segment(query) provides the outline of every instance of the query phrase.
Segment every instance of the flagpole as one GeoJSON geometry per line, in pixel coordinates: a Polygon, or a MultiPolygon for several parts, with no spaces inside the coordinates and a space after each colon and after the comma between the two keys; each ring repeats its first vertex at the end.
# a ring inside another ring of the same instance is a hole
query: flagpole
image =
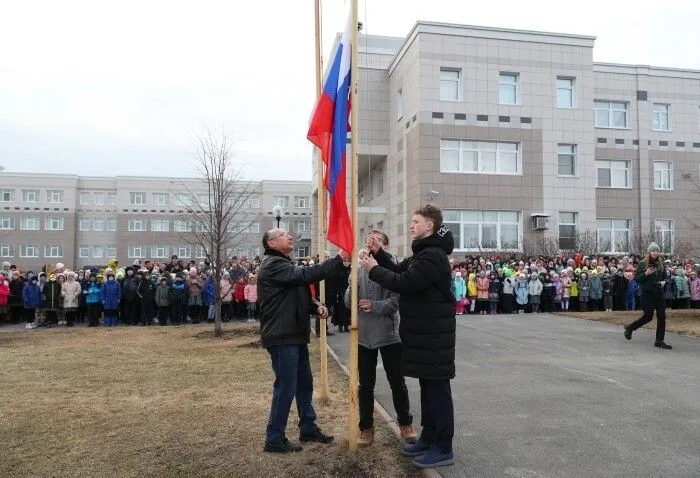
{"type": "Polygon", "coordinates": [[[359,342],[358,319],[358,269],[359,265],[358,252],[358,197],[359,189],[358,185],[359,141],[359,110],[358,91],[359,79],[358,50],[359,46],[358,37],[358,0],[352,0],[351,57],[351,145],[352,153],[351,172],[351,219],[353,235],[356,245],[353,249],[350,276],[351,298],[351,316],[349,354],[350,381],[349,388],[349,431],[348,438],[350,451],[357,451],[358,445],[358,352],[359,342]]]}
{"type": "MultiPolygon", "coordinates": [[[[323,177],[323,163],[320,149],[315,147],[316,163],[317,187],[317,245],[319,263],[325,260],[326,214],[326,192],[323,177]]],[[[330,402],[328,378],[328,360],[326,326],[327,328],[327,320],[322,318],[319,322],[320,352],[321,398],[324,402],[330,402]]],[[[322,64],[321,5],[321,0],[314,0],[315,26],[315,55],[316,89],[317,101],[321,94],[322,86],[322,64]]],[[[321,304],[326,305],[325,288],[325,281],[321,281],[319,287],[319,299],[321,304]]]]}

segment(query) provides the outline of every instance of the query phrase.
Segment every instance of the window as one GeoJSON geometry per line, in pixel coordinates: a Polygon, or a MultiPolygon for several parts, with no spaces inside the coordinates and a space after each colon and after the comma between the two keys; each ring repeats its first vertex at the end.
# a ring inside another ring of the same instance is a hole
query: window
{"type": "Polygon", "coordinates": [[[672,162],[658,161],[654,161],[654,189],[659,190],[673,190],[673,167],[672,162]]]}
{"type": "Polygon", "coordinates": [[[489,174],[522,174],[521,157],[519,153],[519,143],[454,140],[441,140],[441,155],[440,168],[441,172],[489,174]]]}
{"type": "Polygon", "coordinates": [[[117,220],[115,219],[108,219],[107,222],[107,230],[111,232],[113,232],[117,230],[117,220]]]}
{"type": "Polygon", "coordinates": [[[207,194],[197,194],[196,197],[197,205],[200,209],[204,210],[208,210],[210,208],[209,195],[207,194]]]}
{"type": "Polygon", "coordinates": [[[662,251],[668,253],[672,253],[674,248],[674,224],[672,220],[656,220],[655,223],[656,241],[660,246],[662,251]]]}
{"type": "Polygon", "coordinates": [[[630,161],[616,161],[596,160],[597,176],[597,182],[596,187],[603,188],[631,188],[631,182],[630,161]]]}
{"type": "Polygon", "coordinates": [[[153,193],[152,197],[152,201],[154,205],[164,206],[169,204],[169,197],[168,193],[153,193]]]}
{"type": "Polygon", "coordinates": [[[63,191],[59,190],[47,190],[47,202],[56,204],[57,203],[63,203],[63,191]]]}
{"type": "Polygon", "coordinates": [[[45,218],[45,230],[60,231],[64,230],[64,218],[45,218]]]}
{"type": "Polygon", "coordinates": [[[308,246],[304,246],[302,247],[298,247],[297,250],[297,258],[305,258],[310,256],[309,252],[309,248],[308,246]]]}
{"type": "Polygon", "coordinates": [[[440,100],[449,101],[455,101],[460,100],[460,91],[461,69],[440,68],[440,100]]]}
{"type": "Polygon", "coordinates": [[[80,204],[83,205],[90,205],[92,201],[91,202],[91,197],[90,193],[86,192],[81,192],[80,195],[80,204]]]}
{"type": "Polygon", "coordinates": [[[284,208],[288,208],[289,206],[290,200],[289,196],[274,196],[273,199],[273,206],[279,206],[284,208]]]}
{"type": "Polygon", "coordinates": [[[279,228],[285,231],[291,232],[289,228],[289,221],[286,219],[281,219],[279,228]]]}
{"type": "Polygon", "coordinates": [[[103,193],[96,193],[94,197],[94,204],[97,205],[104,205],[105,203],[105,197],[103,193]]]}
{"type": "Polygon", "coordinates": [[[144,256],[144,248],[143,246],[135,245],[129,245],[128,248],[128,258],[132,259],[143,258],[144,256]]]}
{"type": "Polygon", "coordinates": [[[307,196],[295,196],[294,200],[294,204],[296,208],[309,208],[310,206],[310,198],[307,196]]]}
{"type": "Polygon", "coordinates": [[[364,204],[365,200],[365,188],[363,183],[359,181],[358,186],[358,204],[360,205],[364,204]]]}
{"type": "Polygon", "coordinates": [[[464,250],[520,250],[522,232],[521,227],[520,212],[514,211],[462,211],[448,210],[443,212],[445,225],[452,231],[455,242],[455,249],[464,250]]]}
{"type": "Polygon", "coordinates": [[[0,190],[0,202],[12,202],[14,199],[14,192],[13,190],[3,189],[4,190],[0,190]]]}
{"type": "Polygon", "coordinates": [[[560,108],[575,108],[575,79],[570,77],[557,77],[556,84],[557,106],[560,108]]]}
{"type": "Polygon", "coordinates": [[[79,230],[82,231],[90,231],[91,227],[91,222],[93,222],[89,219],[81,219],[79,222],[79,230]]]}
{"type": "Polygon", "coordinates": [[[516,105],[520,103],[519,79],[519,75],[515,73],[500,73],[499,80],[499,103],[507,105],[516,105]]]}
{"type": "Polygon", "coordinates": [[[93,252],[92,258],[103,258],[104,256],[104,247],[101,245],[95,245],[91,247],[93,252]]]}
{"type": "Polygon", "coordinates": [[[173,228],[174,232],[191,232],[191,227],[186,220],[174,220],[173,223],[173,228]]]}
{"type": "Polygon", "coordinates": [[[14,222],[12,217],[0,217],[0,230],[10,230],[14,229],[14,227],[13,222],[14,222]]]}
{"type": "Polygon", "coordinates": [[[653,130],[658,131],[670,131],[669,112],[669,104],[657,104],[656,102],[653,106],[653,130]]]}
{"type": "Polygon", "coordinates": [[[161,232],[165,232],[169,231],[169,221],[167,220],[152,220],[151,223],[151,231],[161,232]]]}
{"type": "Polygon", "coordinates": [[[400,120],[403,116],[403,96],[402,89],[398,89],[397,94],[397,120],[400,120]]]}
{"type": "Polygon", "coordinates": [[[260,248],[258,247],[251,249],[251,257],[253,257],[254,258],[259,256],[260,254],[260,248]]]}
{"type": "Polygon", "coordinates": [[[598,219],[598,248],[599,252],[619,253],[624,253],[629,252],[629,244],[631,220],[625,219],[598,219]]]}
{"type": "Polygon", "coordinates": [[[89,258],[89,246],[79,246],[79,252],[78,254],[79,258],[89,258]]]}
{"type": "Polygon", "coordinates": [[[128,223],[128,230],[131,231],[146,231],[146,225],[145,220],[141,219],[130,219],[128,223]]]}
{"type": "Polygon", "coordinates": [[[116,247],[114,246],[107,246],[106,249],[106,254],[108,258],[116,258],[116,247]]]}
{"type": "Polygon", "coordinates": [[[39,200],[39,191],[37,190],[23,190],[23,201],[26,203],[37,203],[39,200]]]}
{"type": "Polygon", "coordinates": [[[21,258],[39,258],[39,245],[20,245],[20,254],[19,254],[21,258]]]}
{"type": "Polygon", "coordinates": [[[247,199],[246,203],[249,208],[257,209],[261,207],[260,206],[261,199],[259,195],[252,195],[247,199]]]}
{"type": "Polygon", "coordinates": [[[382,195],[384,191],[384,169],[379,169],[375,171],[374,179],[375,177],[375,190],[376,196],[382,195]]]}
{"type": "Polygon", "coordinates": [[[577,176],[576,145],[570,144],[558,144],[558,176],[577,176]]]}
{"type": "Polygon", "coordinates": [[[130,192],[130,205],[145,205],[146,203],[146,194],[142,192],[130,192]]]}
{"type": "Polygon", "coordinates": [[[39,219],[37,218],[22,218],[21,220],[20,229],[23,230],[39,230],[39,219]]]}
{"type": "Polygon", "coordinates": [[[117,194],[115,193],[108,193],[107,196],[107,204],[110,205],[116,205],[117,203],[117,194]]]}
{"type": "Polygon", "coordinates": [[[310,229],[310,225],[309,221],[305,220],[301,220],[296,222],[296,231],[298,232],[302,232],[309,231],[310,229]]]}
{"type": "Polygon", "coordinates": [[[185,245],[187,246],[180,246],[175,249],[178,258],[191,258],[192,256],[192,249],[190,245],[185,245]]]}
{"type": "Polygon", "coordinates": [[[206,257],[205,250],[206,249],[202,246],[200,245],[196,247],[195,256],[196,259],[202,259],[206,257]]]}
{"type": "Polygon", "coordinates": [[[63,257],[63,245],[44,245],[44,258],[58,258],[63,257]]]}
{"type": "Polygon", "coordinates": [[[559,212],[559,248],[565,250],[573,250],[576,246],[576,238],[578,234],[578,212],[559,212]]]}
{"type": "Polygon", "coordinates": [[[8,245],[0,245],[0,257],[13,257],[12,246],[8,245]]]}
{"type": "Polygon", "coordinates": [[[260,231],[260,223],[258,222],[251,222],[246,228],[244,232],[251,233],[259,233],[260,231]]]}
{"type": "Polygon", "coordinates": [[[183,193],[177,193],[175,196],[175,205],[182,207],[191,207],[193,203],[193,201],[191,195],[183,193]]]}
{"type": "Polygon", "coordinates": [[[95,219],[93,225],[93,230],[99,232],[104,231],[104,220],[102,219],[95,219]]]}
{"type": "Polygon", "coordinates": [[[627,120],[628,114],[628,102],[594,101],[595,117],[595,127],[612,128],[627,128],[628,124],[627,120]]]}
{"type": "Polygon", "coordinates": [[[166,258],[170,255],[169,254],[168,252],[169,248],[167,245],[153,245],[155,246],[151,246],[151,258],[157,259],[158,258],[166,258]]]}

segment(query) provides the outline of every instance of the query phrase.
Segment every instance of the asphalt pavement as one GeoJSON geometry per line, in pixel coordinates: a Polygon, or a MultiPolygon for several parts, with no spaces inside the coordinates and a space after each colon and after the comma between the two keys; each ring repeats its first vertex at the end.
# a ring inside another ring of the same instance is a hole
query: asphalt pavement
{"type": "MultiPolygon", "coordinates": [[[[700,339],[667,333],[666,341],[675,347],[669,351],[653,347],[653,330],[638,330],[631,341],[624,340],[622,327],[599,322],[542,314],[489,316],[467,315],[457,317],[456,377],[452,382],[456,424],[454,445],[455,465],[438,470],[447,477],[700,477],[700,339]]],[[[376,399],[395,417],[391,395],[380,361],[377,373],[376,399]]],[[[420,410],[418,380],[407,378],[415,427],[420,430],[420,410]]],[[[341,360],[347,363],[349,334],[343,333],[328,338],[328,342],[341,360]]]]}

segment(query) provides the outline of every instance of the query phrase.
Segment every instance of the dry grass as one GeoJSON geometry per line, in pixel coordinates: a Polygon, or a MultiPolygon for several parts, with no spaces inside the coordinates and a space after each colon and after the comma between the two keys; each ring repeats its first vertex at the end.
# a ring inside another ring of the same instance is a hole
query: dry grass
{"type": "MultiPolygon", "coordinates": [[[[691,336],[700,337],[700,309],[688,309],[684,310],[668,310],[667,315],[666,330],[669,331],[691,336]]],[[[615,311],[613,312],[578,312],[556,313],[559,315],[576,318],[601,321],[621,325],[626,325],[637,319],[642,315],[642,311],[615,311]]],[[[656,326],[656,319],[643,327],[654,329],[656,326]]]]}
{"type": "MultiPolygon", "coordinates": [[[[223,339],[213,339],[207,326],[74,329],[26,332],[0,333],[0,477],[79,477],[92,476],[149,477],[221,476],[296,477],[323,476],[363,477],[418,476],[409,463],[399,452],[400,444],[386,425],[377,419],[378,442],[355,454],[346,451],[347,405],[347,379],[334,361],[329,360],[331,403],[325,407],[315,398],[320,428],[337,436],[335,445],[308,444],[302,453],[282,455],[262,453],[273,379],[266,350],[251,346],[258,338],[252,326],[229,326],[223,339]]],[[[288,434],[294,441],[298,437],[295,408],[290,414],[288,434]]],[[[312,361],[315,369],[319,361],[317,344],[312,343],[312,361]]]]}

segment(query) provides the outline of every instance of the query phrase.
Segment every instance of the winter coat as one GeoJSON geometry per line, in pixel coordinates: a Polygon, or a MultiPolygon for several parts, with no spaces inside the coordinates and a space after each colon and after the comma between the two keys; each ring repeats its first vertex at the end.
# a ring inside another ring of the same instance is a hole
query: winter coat
{"type": "Polygon", "coordinates": [[[155,301],[155,297],[156,285],[150,280],[146,279],[142,279],[139,283],[137,291],[137,294],[142,304],[153,304],[155,301]]]}
{"type": "Polygon", "coordinates": [[[598,300],[602,300],[603,294],[603,287],[601,279],[596,275],[592,275],[589,279],[589,297],[591,301],[598,300]]]}
{"type": "Polygon", "coordinates": [[[108,279],[103,285],[101,289],[101,300],[103,304],[105,310],[117,310],[121,301],[122,296],[122,292],[120,284],[115,280],[110,281],[108,279]]]}
{"type": "Polygon", "coordinates": [[[541,282],[538,277],[537,279],[531,280],[529,281],[528,288],[529,295],[534,296],[538,296],[542,295],[543,289],[544,288],[542,282],[541,282]]]}
{"type": "Polygon", "coordinates": [[[138,299],[138,293],[139,283],[136,277],[132,275],[133,276],[127,277],[123,280],[122,289],[123,299],[131,301],[138,299]]]}
{"type": "Polygon", "coordinates": [[[381,267],[373,267],[369,274],[369,278],[386,288],[400,294],[399,309],[401,317],[400,328],[400,335],[403,348],[402,359],[402,371],[405,376],[427,379],[452,379],[455,375],[455,347],[456,333],[455,300],[451,288],[451,269],[448,258],[454,247],[453,234],[444,226],[428,237],[414,240],[412,244],[413,255],[398,264],[394,264],[388,254],[381,250],[375,255],[381,267]]]}
{"type": "Polygon", "coordinates": [[[562,279],[561,278],[562,294],[562,299],[566,299],[570,298],[571,292],[571,287],[572,281],[570,278],[566,277],[562,279]]]}
{"type": "Polygon", "coordinates": [[[477,296],[478,292],[477,287],[476,280],[469,279],[467,284],[468,296],[471,298],[475,299],[477,296]]]}
{"type": "Polygon", "coordinates": [[[256,302],[258,297],[257,284],[247,284],[244,288],[244,299],[249,302],[256,302]]]}
{"type": "Polygon", "coordinates": [[[228,279],[222,278],[220,281],[221,296],[222,302],[227,303],[232,302],[233,298],[233,286],[228,279]]]}
{"type": "Polygon", "coordinates": [[[502,285],[501,280],[497,277],[490,279],[489,285],[489,300],[496,301],[498,300],[502,289],[502,285]]]}
{"type": "Polygon", "coordinates": [[[506,277],[503,282],[503,294],[509,295],[513,295],[515,289],[516,283],[512,277],[506,277]]]}
{"type": "Polygon", "coordinates": [[[676,298],[685,299],[690,297],[690,293],[688,280],[684,274],[684,270],[679,268],[676,273],[675,281],[676,283],[676,298]]]}
{"type": "Polygon", "coordinates": [[[636,298],[637,293],[639,289],[639,287],[635,279],[632,279],[629,283],[625,296],[625,300],[630,300],[636,298]]]}
{"type": "Polygon", "coordinates": [[[587,303],[590,299],[590,285],[588,279],[580,279],[578,284],[579,292],[579,298],[580,302],[587,303]]]}
{"type": "Polygon", "coordinates": [[[8,302],[9,306],[16,305],[21,305],[23,301],[22,296],[25,283],[21,278],[13,279],[9,283],[10,294],[8,302]]]}
{"type": "Polygon", "coordinates": [[[41,298],[42,292],[38,285],[34,284],[30,281],[24,286],[22,293],[22,299],[24,308],[31,309],[35,309],[40,306],[41,302],[41,298]]]}
{"type": "Polygon", "coordinates": [[[579,278],[575,278],[571,280],[570,295],[571,298],[575,298],[579,297],[579,278]]]}
{"type": "Polygon", "coordinates": [[[155,293],[155,302],[157,307],[168,307],[170,304],[170,287],[167,283],[163,284],[162,282],[157,285],[155,293]]]}
{"type": "Polygon", "coordinates": [[[190,297],[195,296],[201,296],[203,289],[203,283],[201,278],[197,276],[190,275],[187,280],[187,284],[190,297]]]}
{"type": "Polygon", "coordinates": [[[554,286],[555,292],[554,299],[556,303],[556,301],[560,301],[562,300],[563,292],[563,285],[560,279],[559,280],[555,279],[554,282],[554,286]]]}
{"type": "Polygon", "coordinates": [[[553,300],[556,292],[555,285],[548,276],[542,279],[542,290],[541,297],[551,299],[553,300]]]}
{"type": "MultiPolygon", "coordinates": [[[[359,344],[367,349],[375,349],[393,344],[400,343],[399,328],[400,321],[399,316],[399,302],[398,295],[370,280],[368,274],[364,269],[359,269],[358,274],[358,298],[372,300],[372,307],[370,313],[358,308],[359,344]]],[[[350,308],[350,290],[348,286],[344,294],[344,306],[350,308]]]]}
{"type": "Polygon", "coordinates": [[[62,284],[61,290],[61,294],[64,299],[64,308],[69,309],[75,308],[79,307],[79,300],[82,293],[82,290],[79,282],[75,280],[69,280],[62,284]]]}
{"type": "Polygon", "coordinates": [[[7,305],[9,301],[9,297],[10,293],[9,284],[4,279],[0,281],[0,307],[2,307],[7,305]]]}
{"type": "Polygon", "coordinates": [[[215,291],[213,279],[209,278],[204,282],[202,297],[203,295],[203,305],[208,307],[215,304],[215,291]]]}
{"type": "Polygon", "coordinates": [[[284,345],[302,345],[310,342],[310,314],[316,313],[318,306],[312,299],[309,285],[332,276],[336,267],[342,262],[339,255],[314,266],[304,267],[296,266],[289,257],[275,250],[266,249],[258,273],[258,296],[261,340],[265,347],[284,345]]]}
{"type": "Polygon", "coordinates": [[[654,272],[647,276],[645,272],[647,267],[646,259],[639,261],[635,275],[635,279],[639,286],[642,296],[655,293],[662,291],[660,282],[665,280],[665,273],[660,258],[658,261],[657,267],[654,272]]]}
{"type": "Polygon", "coordinates": [[[233,294],[234,300],[238,302],[241,302],[245,300],[245,284],[236,282],[238,283],[234,283],[233,294]]]}
{"type": "Polygon", "coordinates": [[[477,280],[477,300],[487,300],[489,296],[488,297],[489,289],[489,279],[486,277],[479,277],[477,280]]]}
{"type": "Polygon", "coordinates": [[[466,297],[466,284],[463,278],[455,276],[453,280],[454,295],[456,300],[459,300],[466,297]]]}
{"type": "Polygon", "coordinates": [[[696,278],[690,280],[690,284],[689,285],[691,300],[694,301],[700,301],[700,277],[694,277],[696,278]]]}
{"type": "Polygon", "coordinates": [[[188,303],[188,293],[187,284],[183,281],[179,280],[175,280],[170,287],[169,296],[169,300],[171,305],[177,305],[182,306],[188,303]]]}
{"type": "Polygon", "coordinates": [[[43,288],[43,292],[44,300],[42,306],[47,309],[57,309],[60,307],[61,297],[61,284],[57,281],[50,281],[45,284],[43,288]]]}
{"type": "Polygon", "coordinates": [[[85,301],[88,305],[100,303],[101,299],[101,291],[102,287],[95,282],[89,281],[87,287],[83,290],[83,294],[85,297],[85,301]]]}
{"type": "Polygon", "coordinates": [[[664,298],[667,300],[676,298],[676,284],[675,277],[669,274],[665,276],[664,280],[666,281],[665,288],[664,298]]]}
{"type": "Polygon", "coordinates": [[[516,284],[515,293],[516,298],[516,302],[520,305],[527,305],[529,297],[529,293],[528,282],[525,280],[521,280],[519,279],[516,284]]]}

